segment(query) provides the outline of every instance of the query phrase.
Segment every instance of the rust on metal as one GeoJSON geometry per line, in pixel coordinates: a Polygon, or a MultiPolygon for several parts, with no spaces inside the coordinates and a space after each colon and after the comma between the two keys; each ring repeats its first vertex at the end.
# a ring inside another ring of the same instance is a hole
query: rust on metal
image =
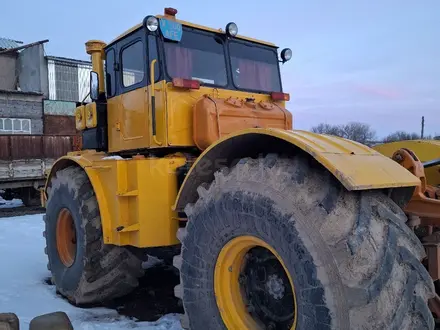
{"type": "Polygon", "coordinates": [[[9,137],[8,136],[0,135],[0,160],[9,160],[11,157],[11,149],[9,145],[10,141],[9,137]]]}
{"type": "Polygon", "coordinates": [[[76,231],[74,222],[72,216],[70,212],[67,208],[63,208],[60,212],[58,216],[56,230],[56,242],[58,253],[62,263],[67,267],[71,267],[73,265],[76,255],[76,231]]]}
{"type": "Polygon", "coordinates": [[[7,161],[17,160],[38,159],[50,158],[55,159],[63,156],[72,151],[81,150],[81,137],[73,135],[60,136],[52,135],[2,135],[0,138],[0,160],[7,161]]]}
{"type": "Polygon", "coordinates": [[[75,116],[53,115],[44,115],[44,135],[73,135],[77,134],[75,126],[75,116]]]}
{"type": "Polygon", "coordinates": [[[410,215],[418,216],[420,219],[420,225],[425,226],[440,226],[440,199],[438,199],[440,195],[440,190],[439,188],[428,185],[425,174],[424,167],[422,163],[413,152],[407,149],[400,149],[394,153],[392,158],[402,166],[404,167],[414,175],[419,178],[420,184],[415,189],[412,198],[405,208],[405,212],[410,215]]]}
{"type": "MultiPolygon", "coordinates": [[[[421,236],[421,240],[424,246],[426,253],[425,265],[433,281],[438,281],[440,278],[440,233],[439,229],[440,225],[440,189],[427,183],[424,164],[420,160],[414,152],[405,148],[397,150],[391,158],[420,179],[420,183],[415,189],[411,199],[404,209],[409,221],[407,223],[410,228],[418,231],[421,236]]],[[[430,299],[428,303],[430,310],[436,318],[440,318],[440,297],[436,294],[434,298],[430,299]]]]}

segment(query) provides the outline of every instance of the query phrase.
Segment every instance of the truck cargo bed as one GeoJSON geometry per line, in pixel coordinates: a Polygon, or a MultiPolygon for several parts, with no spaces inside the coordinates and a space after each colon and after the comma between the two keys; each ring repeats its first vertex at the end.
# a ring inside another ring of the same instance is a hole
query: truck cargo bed
{"type": "Polygon", "coordinates": [[[55,159],[29,159],[27,160],[16,160],[8,161],[0,160],[0,187],[4,186],[5,184],[8,185],[13,181],[25,180],[44,179],[46,171],[49,170],[55,161],[55,159]]]}
{"type": "Polygon", "coordinates": [[[73,135],[64,136],[48,135],[0,135],[0,189],[11,189],[34,186],[34,187],[41,186],[44,182],[46,173],[58,158],[72,151],[80,149],[81,143],[80,137],[73,135]]]}

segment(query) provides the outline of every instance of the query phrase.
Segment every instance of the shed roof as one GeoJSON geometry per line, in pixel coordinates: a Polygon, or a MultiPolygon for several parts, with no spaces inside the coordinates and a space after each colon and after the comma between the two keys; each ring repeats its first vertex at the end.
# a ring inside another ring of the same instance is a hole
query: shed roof
{"type": "Polygon", "coordinates": [[[0,37],[0,50],[4,50],[9,49],[20,47],[23,43],[22,41],[18,41],[6,38],[0,37]]]}

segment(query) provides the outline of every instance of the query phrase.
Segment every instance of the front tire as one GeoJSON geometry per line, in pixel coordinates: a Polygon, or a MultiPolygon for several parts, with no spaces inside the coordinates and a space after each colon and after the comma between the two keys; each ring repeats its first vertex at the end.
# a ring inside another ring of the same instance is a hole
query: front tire
{"type": "Polygon", "coordinates": [[[52,274],[52,280],[60,293],[75,305],[83,305],[99,303],[126,295],[138,286],[138,278],[143,275],[141,260],[125,248],[111,245],[104,245],[101,221],[98,203],[92,186],[84,170],[76,166],[66,168],[57,172],[51,180],[48,192],[48,200],[46,208],[45,225],[46,251],[49,261],[48,267],[52,274]]]}
{"type": "Polygon", "coordinates": [[[175,291],[182,300],[191,329],[253,329],[256,323],[264,329],[434,329],[434,321],[427,304],[434,291],[432,280],[420,261],[425,256],[423,246],[410,229],[405,225],[406,217],[400,208],[380,191],[349,192],[327,171],[313,159],[302,154],[288,159],[269,154],[263,159],[242,159],[232,170],[225,169],[216,173],[214,182],[208,187],[199,187],[199,200],[193,205],[187,206],[188,224],[179,234],[182,244],[181,256],[176,259],[176,266],[180,268],[181,284],[175,291]],[[252,275],[246,268],[253,267],[257,275],[262,264],[251,263],[255,248],[267,256],[258,260],[277,259],[282,269],[272,260],[271,273],[265,272],[268,285],[259,285],[253,292],[267,288],[265,304],[257,304],[254,298],[246,294],[248,288],[243,283],[256,283],[254,279],[265,278],[252,275]],[[277,315],[276,300],[284,299],[289,293],[289,281],[292,294],[282,306],[291,306],[292,317],[286,321],[287,311],[282,319],[277,315]],[[230,249],[236,243],[241,245],[241,249],[230,249]]]}

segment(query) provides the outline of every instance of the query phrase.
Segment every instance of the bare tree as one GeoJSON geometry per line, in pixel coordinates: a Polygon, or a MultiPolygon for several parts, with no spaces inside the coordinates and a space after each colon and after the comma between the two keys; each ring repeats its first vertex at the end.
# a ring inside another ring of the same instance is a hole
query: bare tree
{"type": "Polygon", "coordinates": [[[311,131],[315,133],[322,134],[334,135],[336,136],[343,137],[343,131],[342,131],[340,126],[336,125],[331,125],[326,123],[322,123],[318,125],[311,128],[311,131]]]}
{"type": "Polygon", "coordinates": [[[420,139],[420,135],[416,133],[410,133],[403,131],[397,131],[395,132],[390,134],[384,138],[383,142],[391,142],[409,140],[413,140],[420,139]]]}
{"type": "Polygon", "coordinates": [[[312,132],[337,136],[345,138],[365,144],[375,139],[376,134],[374,130],[370,126],[370,125],[358,122],[351,122],[344,125],[334,125],[326,124],[322,123],[316,126],[312,127],[312,132]]]}
{"type": "Polygon", "coordinates": [[[370,125],[364,123],[356,122],[351,122],[347,124],[341,126],[344,133],[343,137],[355,141],[365,144],[375,139],[376,135],[375,131],[371,127],[370,125]]]}

